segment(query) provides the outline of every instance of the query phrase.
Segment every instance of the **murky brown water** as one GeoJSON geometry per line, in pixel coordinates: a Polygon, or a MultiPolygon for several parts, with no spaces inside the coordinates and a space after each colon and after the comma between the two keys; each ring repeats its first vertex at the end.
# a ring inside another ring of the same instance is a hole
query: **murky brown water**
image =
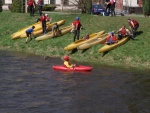
{"type": "Polygon", "coordinates": [[[94,66],[93,72],[85,72],[87,73],[79,72],[64,72],[56,71],[51,68],[53,64],[59,64],[62,62],[60,59],[56,59],[52,58],[44,61],[43,57],[34,55],[16,52],[12,52],[0,51],[0,113],[150,113],[150,76],[148,73],[140,72],[133,72],[121,69],[118,69],[110,67],[98,66],[100,67],[94,66]]]}

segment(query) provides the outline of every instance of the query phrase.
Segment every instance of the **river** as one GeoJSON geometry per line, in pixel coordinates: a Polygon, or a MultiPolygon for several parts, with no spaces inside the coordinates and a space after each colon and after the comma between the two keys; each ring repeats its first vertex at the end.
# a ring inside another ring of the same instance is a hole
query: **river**
{"type": "Polygon", "coordinates": [[[53,70],[52,67],[55,64],[59,64],[63,63],[60,59],[54,58],[50,58],[46,60],[41,56],[38,56],[31,54],[16,52],[0,51],[0,113],[150,113],[150,74],[146,72],[141,72],[133,71],[111,67],[105,66],[95,66],[91,72],[64,72],[53,70]]]}

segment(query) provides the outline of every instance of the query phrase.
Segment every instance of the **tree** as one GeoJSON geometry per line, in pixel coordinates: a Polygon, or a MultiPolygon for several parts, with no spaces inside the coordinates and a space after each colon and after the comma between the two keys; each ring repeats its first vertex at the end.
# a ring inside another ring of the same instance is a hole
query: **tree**
{"type": "Polygon", "coordinates": [[[2,0],[0,0],[0,11],[1,13],[3,9],[2,8],[3,3],[2,0]]]}
{"type": "Polygon", "coordinates": [[[143,12],[145,16],[150,15],[150,0],[143,0],[143,12]]]}
{"type": "Polygon", "coordinates": [[[92,0],[85,0],[87,1],[86,4],[86,12],[87,14],[91,14],[92,10],[92,0]]]}

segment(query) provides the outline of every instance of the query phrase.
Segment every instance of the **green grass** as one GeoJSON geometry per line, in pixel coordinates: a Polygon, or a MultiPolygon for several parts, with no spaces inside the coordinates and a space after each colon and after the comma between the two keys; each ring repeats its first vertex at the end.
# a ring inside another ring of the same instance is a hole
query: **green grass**
{"type": "MultiPolygon", "coordinates": [[[[39,55],[63,58],[64,55],[68,55],[72,58],[71,59],[82,62],[87,62],[95,64],[103,64],[113,66],[117,66],[129,68],[146,69],[150,69],[150,52],[149,54],[150,48],[150,18],[138,17],[132,17],[139,21],[140,25],[138,31],[143,32],[135,38],[139,39],[137,40],[130,40],[125,44],[111,51],[103,57],[102,58],[102,54],[97,51],[104,45],[100,44],[92,47],[83,53],[80,51],[75,52],[77,53],[71,54],[69,53],[71,52],[64,51],[64,47],[73,42],[73,34],[67,34],[57,38],[51,39],[46,40],[38,42],[34,40],[33,40],[27,44],[25,44],[25,38],[21,39],[13,40],[12,41],[10,35],[19,30],[31,24],[35,23],[37,18],[39,18],[38,14],[34,17],[30,17],[29,14],[16,13],[12,13],[8,11],[4,11],[0,13],[1,28],[0,26],[0,50],[20,51],[32,53],[39,55]]],[[[52,19],[53,22],[58,21],[64,19],[66,20],[65,24],[61,27],[70,25],[74,20],[76,16],[79,16],[82,24],[85,29],[81,31],[80,37],[84,36],[88,33],[92,34],[92,33],[104,30],[107,32],[109,32],[113,30],[118,30],[122,25],[126,25],[128,29],[130,27],[129,26],[127,22],[127,18],[133,18],[128,16],[121,17],[123,16],[113,17],[104,17],[82,14],[84,15],[78,14],[79,15],[73,14],[49,14],[49,16],[53,18],[52,19]]]]}

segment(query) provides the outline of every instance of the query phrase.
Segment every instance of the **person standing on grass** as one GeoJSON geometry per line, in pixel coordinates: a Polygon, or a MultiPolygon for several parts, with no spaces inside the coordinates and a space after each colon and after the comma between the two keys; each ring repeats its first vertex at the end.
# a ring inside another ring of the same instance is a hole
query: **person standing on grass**
{"type": "Polygon", "coordinates": [[[133,19],[129,19],[131,18],[127,19],[128,22],[130,26],[132,32],[135,37],[136,33],[136,32],[139,27],[139,24],[137,20],[133,19]]]}
{"type": "Polygon", "coordinates": [[[109,15],[110,13],[110,0],[106,0],[105,2],[106,6],[106,11],[109,15]]]}
{"type": "Polygon", "coordinates": [[[116,1],[114,0],[110,0],[110,6],[111,12],[111,16],[116,16],[115,11],[115,7],[116,1]]]}
{"type": "Polygon", "coordinates": [[[39,13],[41,17],[42,15],[42,13],[44,1],[42,0],[38,0],[38,2],[37,2],[39,6],[39,13]]]}
{"type": "Polygon", "coordinates": [[[41,17],[40,16],[40,20],[42,24],[43,34],[46,34],[46,21],[50,20],[48,17],[48,15],[43,13],[41,17]]]}
{"type": "Polygon", "coordinates": [[[27,2],[28,8],[29,6],[30,16],[34,16],[34,9],[35,7],[34,0],[28,0],[27,2]]]}
{"type": "Polygon", "coordinates": [[[76,39],[79,40],[80,32],[80,30],[82,26],[79,20],[79,17],[76,17],[76,19],[72,24],[74,28],[74,41],[73,39],[74,43],[76,39]]]}
{"type": "Polygon", "coordinates": [[[26,30],[26,34],[27,38],[26,37],[26,42],[27,44],[29,37],[31,42],[32,38],[31,35],[35,36],[34,35],[33,33],[35,26],[31,26],[33,27],[26,30]]]}

